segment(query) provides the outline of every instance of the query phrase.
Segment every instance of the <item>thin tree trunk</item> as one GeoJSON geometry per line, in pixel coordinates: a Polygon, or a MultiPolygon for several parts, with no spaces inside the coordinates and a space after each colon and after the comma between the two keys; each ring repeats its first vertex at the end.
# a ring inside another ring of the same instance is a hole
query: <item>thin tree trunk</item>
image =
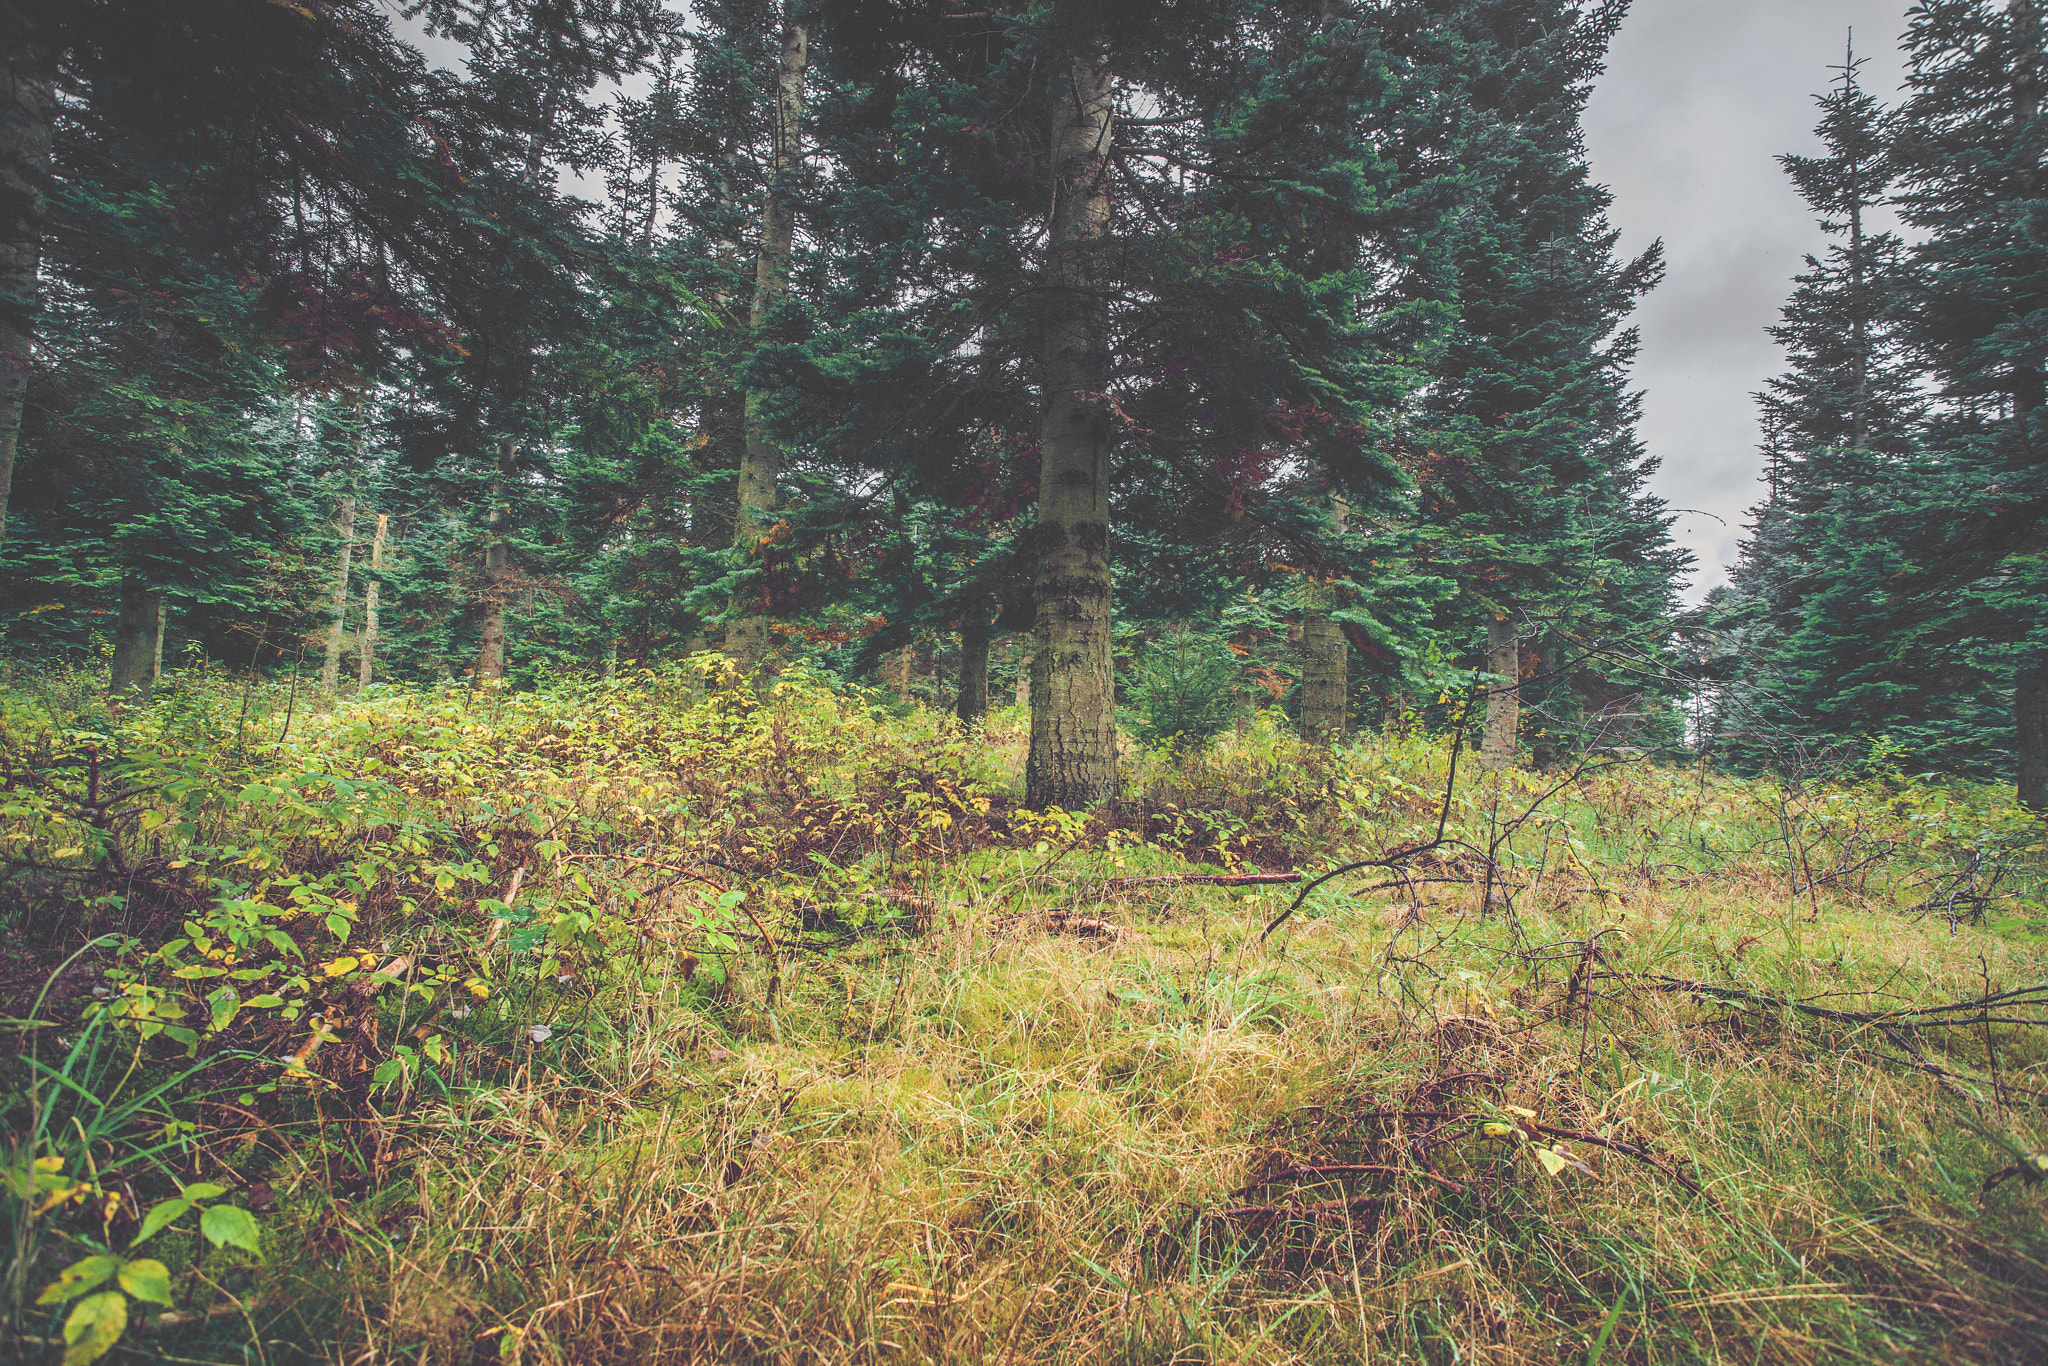
{"type": "Polygon", "coordinates": [[[1019,656],[1015,685],[1014,705],[1020,709],[1028,708],[1031,700],[1032,656],[1026,647],[1019,645],[1016,650],[1019,656]]]}
{"type": "Polygon", "coordinates": [[[375,646],[379,628],[379,605],[380,585],[375,575],[382,569],[383,553],[388,526],[388,514],[378,513],[371,548],[370,568],[372,573],[365,586],[364,624],[359,643],[359,688],[368,688],[372,682],[375,646]]]}
{"type": "Polygon", "coordinates": [[[47,54],[33,49],[13,54],[0,68],[0,544],[5,540],[15,458],[31,361],[39,299],[40,253],[53,134],[54,92],[47,54]]]}
{"type": "Polygon", "coordinates": [[[330,599],[331,619],[320,684],[322,694],[331,696],[336,692],[347,606],[356,500],[353,495],[345,495],[338,502],[335,526],[341,542],[337,578],[330,599]]]}
{"type": "Polygon", "coordinates": [[[2014,715],[2018,734],[2016,795],[2023,805],[2036,812],[2048,812],[2048,650],[2044,650],[2018,678],[2014,702],[2014,715]]]}
{"type": "Polygon", "coordinates": [[[152,673],[154,652],[162,608],[162,593],[150,591],[140,575],[131,572],[124,575],[120,586],[114,650],[110,671],[109,696],[116,699],[146,699],[152,673]]]}
{"type": "Polygon", "coordinates": [[[961,629],[961,661],[959,675],[959,688],[955,709],[957,718],[969,726],[979,722],[987,710],[990,653],[993,630],[988,614],[980,608],[970,610],[963,618],[961,629]]]}
{"type": "Polygon", "coordinates": [[[1488,671],[1505,680],[1489,689],[1485,728],[1481,759],[1485,768],[1513,768],[1517,757],[1520,705],[1520,671],[1518,634],[1513,620],[1503,614],[1488,618],[1488,671]]]}
{"type": "Polygon", "coordinates": [[[476,675],[480,679],[502,679],[505,675],[505,606],[511,590],[509,582],[509,552],[506,544],[509,498],[515,446],[509,437],[501,442],[497,475],[491,486],[491,505],[488,511],[484,571],[484,613],[476,675]]]}
{"type": "Polygon", "coordinates": [[[164,594],[159,591],[151,595],[155,600],[151,610],[155,620],[155,636],[151,675],[152,687],[161,682],[163,669],[163,653],[165,628],[164,594]]]}
{"type": "MultiPolygon", "coordinates": [[[[795,212],[794,179],[801,157],[800,135],[808,54],[806,25],[791,23],[786,27],[778,71],[771,150],[770,179],[764,198],[755,287],[749,321],[752,334],[758,339],[772,310],[786,297],[795,212]]],[[[781,453],[768,438],[761,410],[766,393],[750,389],[745,400],[745,449],[738,477],[738,515],[734,541],[739,548],[758,554],[764,552],[775,525],[776,490],[781,453]]],[[[727,633],[727,651],[744,667],[753,668],[766,660],[771,646],[766,604],[755,602],[736,612],[727,633]]]]}
{"type": "Polygon", "coordinates": [[[1111,636],[1108,469],[1113,437],[1103,405],[1105,328],[1100,250],[1111,221],[1110,160],[1114,79],[1100,48],[1076,57],[1058,82],[1051,138],[1054,196],[1047,248],[1048,283],[1043,338],[1044,409],[1039,480],[1031,739],[1026,768],[1026,803],[1034,809],[1088,807],[1114,793],[1116,744],[1111,636]]]}

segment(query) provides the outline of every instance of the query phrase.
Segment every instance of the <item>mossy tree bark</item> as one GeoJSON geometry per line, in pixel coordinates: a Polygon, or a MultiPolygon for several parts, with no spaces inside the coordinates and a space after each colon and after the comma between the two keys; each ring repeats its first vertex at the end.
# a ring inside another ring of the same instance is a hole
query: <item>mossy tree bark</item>
{"type": "Polygon", "coordinates": [[[1341,625],[1332,619],[1326,610],[1312,610],[1303,616],[1301,649],[1302,691],[1300,712],[1303,734],[1314,742],[1327,745],[1342,739],[1347,730],[1348,676],[1348,644],[1341,625]]]}
{"type": "Polygon", "coordinates": [[[491,486],[490,505],[487,515],[483,589],[484,611],[476,675],[479,679],[503,679],[506,669],[505,606],[511,592],[511,562],[507,543],[510,487],[514,470],[515,444],[509,437],[500,444],[497,474],[491,486]]]}
{"type": "MultiPolygon", "coordinates": [[[[1302,615],[1300,720],[1303,734],[1315,743],[1329,745],[1343,738],[1347,729],[1348,705],[1348,643],[1341,625],[1330,617],[1334,589],[1327,583],[1307,584],[1308,604],[1302,615]]],[[[1332,515],[1339,536],[1344,532],[1348,509],[1342,499],[1332,499],[1332,515]]]]}
{"type": "Polygon", "coordinates": [[[1103,402],[1106,339],[1100,253],[1110,226],[1113,74],[1099,45],[1076,55],[1058,83],[1051,142],[1054,199],[1047,251],[1047,297],[1042,344],[1044,403],[1039,480],[1031,739],[1026,768],[1026,802],[1033,809],[1087,807],[1114,794],[1116,748],[1111,633],[1108,476],[1112,437],[1103,402]]]}
{"type": "Polygon", "coordinates": [[[1520,647],[1518,633],[1512,618],[1504,614],[1493,614],[1488,620],[1488,671],[1503,680],[1489,689],[1481,758],[1483,766],[1491,769],[1512,768],[1517,761],[1520,708],[1520,647]]]}
{"type": "Polygon", "coordinates": [[[54,84],[47,53],[32,48],[11,54],[0,68],[0,543],[5,540],[14,464],[31,361],[39,288],[40,254],[54,125],[54,84]]]}
{"type": "MultiPolygon", "coordinates": [[[[793,21],[786,25],[779,64],[773,119],[769,184],[765,193],[749,329],[758,339],[772,310],[787,296],[795,211],[795,179],[801,160],[800,135],[808,54],[807,26],[793,21]]],[[[745,398],[744,429],[745,446],[738,477],[738,510],[734,544],[751,554],[763,554],[773,533],[781,453],[768,436],[762,412],[765,393],[750,389],[745,398]]],[[[727,633],[727,652],[746,668],[764,664],[772,647],[766,603],[738,603],[727,633]]]]}
{"type": "Polygon", "coordinates": [[[340,543],[336,583],[330,595],[330,622],[320,685],[321,693],[333,695],[338,688],[338,675],[348,599],[356,500],[353,495],[346,495],[338,501],[335,524],[340,543]]]}
{"type": "Polygon", "coordinates": [[[164,595],[148,589],[145,579],[131,571],[123,576],[119,592],[119,605],[108,693],[114,699],[145,699],[152,679],[164,595]]]}
{"type": "Polygon", "coordinates": [[[375,645],[379,629],[380,587],[376,574],[382,569],[383,553],[388,526],[388,514],[378,513],[376,518],[370,553],[371,576],[366,583],[364,593],[364,621],[359,643],[358,687],[367,688],[372,682],[375,645]]]}

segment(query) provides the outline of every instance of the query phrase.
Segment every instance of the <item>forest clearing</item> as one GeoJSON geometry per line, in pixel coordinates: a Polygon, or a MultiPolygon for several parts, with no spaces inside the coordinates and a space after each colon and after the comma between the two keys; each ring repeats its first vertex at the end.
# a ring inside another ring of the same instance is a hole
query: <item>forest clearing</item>
{"type": "Polygon", "coordinates": [[[0,1357],[44,1366],[457,1364],[1741,1366],[2048,1362],[2048,0],[1574,0],[0,0],[0,1357]]]}
{"type": "Polygon", "coordinates": [[[1994,788],[1899,779],[1801,787],[1603,755],[1558,773],[1484,772],[1420,727],[1325,750],[1261,721],[1201,752],[1133,754],[1128,798],[1091,815],[1021,809],[1022,717],[1004,709],[973,733],[942,714],[789,676],[760,695],[710,657],[684,670],[541,689],[377,693],[283,722],[285,700],[216,676],[180,680],[164,702],[96,732],[57,687],[6,693],[9,859],[40,871],[39,933],[94,936],[56,972],[18,935],[7,968],[15,1123],[33,1130],[35,1199],[10,1201],[9,1292],[25,1342],[62,1320],[44,1289],[89,1253],[126,1257],[167,1200],[251,1210],[246,1245],[181,1213],[142,1242],[165,1304],[130,1282],[119,1360],[655,1362],[2031,1361],[2048,1327],[2041,1151],[2048,1148],[2048,927],[2039,824],[1994,788]]]}

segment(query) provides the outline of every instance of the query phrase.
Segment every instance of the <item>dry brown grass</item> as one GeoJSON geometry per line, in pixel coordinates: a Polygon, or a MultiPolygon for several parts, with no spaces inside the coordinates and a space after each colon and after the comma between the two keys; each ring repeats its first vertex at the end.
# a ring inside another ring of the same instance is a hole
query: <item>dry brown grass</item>
{"type": "MultiPolygon", "coordinates": [[[[306,1307],[348,1305],[316,1330],[336,1361],[802,1362],[1587,1361],[1685,1361],[2037,1361],[2048,1327],[2040,1194],[2014,1181],[1978,1204],[1980,1182],[2006,1158],[1965,1121],[2040,1146],[2036,1114],[1989,1103],[1974,1113],[1930,1075],[1883,1063],[1881,1041],[1631,988],[1629,972],[1704,976],[1862,1001],[1876,984],[1918,1001],[2042,975],[2039,954],[2004,941],[1827,903],[1818,920],[1743,884],[1738,870],[1720,900],[1639,893],[1523,917],[1521,939],[1449,896],[1419,911],[1362,905],[1262,949],[1255,934],[1279,902],[1194,888],[1112,911],[1150,935],[1101,947],[1070,938],[987,932],[984,885],[967,876],[939,892],[945,912],[930,936],[785,968],[780,1008],[765,1012],[758,967],[720,1004],[673,978],[627,1029],[586,1058],[582,1084],[519,1081],[415,1117],[409,1171],[365,1202],[318,1215],[304,1237],[333,1251],[300,1289],[306,1307]],[[1401,1112],[1455,1110],[1481,1119],[1507,1106],[1641,1146],[1706,1189],[1696,1196],[1659,1166],[1579,1143],[1587,1169],[1548,1177],[1526,1151],[1401,1112]],[[1563,1003],[1571,957],[1592,931],[1617,926],[1611,962],[1588,1010],[1563,1003]],[[1347,1164],[1381,1170],[1255,1187],[1276,1166],[1347,1164]]],[[[2007,1081],[2038,1086],[2039,1065],[2010,1059],[2007,1081]]],[[[1955,1068],[1984,1065],[1956,1038],[1955,1068]]]]}

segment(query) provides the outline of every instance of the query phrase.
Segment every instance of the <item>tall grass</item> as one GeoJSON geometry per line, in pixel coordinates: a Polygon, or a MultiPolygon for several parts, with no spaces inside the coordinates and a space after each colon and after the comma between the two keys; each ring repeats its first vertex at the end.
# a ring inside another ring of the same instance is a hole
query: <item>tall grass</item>
{"type": "MultiPolygon", "coordinates": [[[[2045,1149],[2043,1032],[2002,1007],[1960,1028],[1865,1018],[2048,981],[2038,830],[1994,793],[1909,782],[1813,791],[1645,766],[1460,779],[1444,811],[1447,748],[1431,737],[1373,737],[1326,757],[1267,722],[1197,754],[1133,753],[1126,800],[1086,821],[1015,812],[1018,718],[1000,713],[976,736],[800,686],[757,708],[711,678],[532,694],[379,695],[300,718],[290,744],[218,758],[240,781],[320,770],[388,783],[394,804],[376,819],[282,818],[220,798],[194,845],[272,848],[289,868],[329,868],[411,820],[425,847],[383,872],[350,939],[425,965],[494,970],[486,999],[368,994],[374,1026],[309,1053],[300,1078],[234,1061],[245,1019],[182,1050],[130,1041],[152,1086],[197,1063],[213,1070],[184,1083],[175,1176],[264,1184],[267,1259],[184,1248],[177,1315],[130,1331],[135,1359],[517,1362],[2024,1362],[2048,1340],[2048,1232],[2024,1155],[2045,1149]],[[591,938],[519,947],[489,919],[517,869],[549,915],[592,914],[591,938]],[[1295,885],[1116,884],[1119,879],[1331,866],[1356,859],[1390,862],[1320,886],[1268,936],[1295,885]],[[749,918],[711,926],[674,866],[747,890],[749,918]],[[468,862],[480,874],[429,897],[406,878],[468,862]],[[1443,823],[1451,840],[1422,857],[1389,860],[1443,823]],[[418,1053],[423,1020],[447,1042],[439,1063],[418,1053]],[[414,1061],[373,1082],[402,1043],[414,1061]]],[[[90,1220],[66,1215],[14,1262],[30,1293],[95,1234],[90,1220]]],[[[74,964],[39,1048],[86,1036],[74,964]]],[[[131,717],[131,751],[193,744],[131,717]]],[[[17,1341],[54,1336],[57,1320],[22,1311],[17,1341]]],[[[180,850],[125,850],[142,876],[180,850]]],[[[266,1039],[273,1058],[305,1025],[266,1039]]]]}

